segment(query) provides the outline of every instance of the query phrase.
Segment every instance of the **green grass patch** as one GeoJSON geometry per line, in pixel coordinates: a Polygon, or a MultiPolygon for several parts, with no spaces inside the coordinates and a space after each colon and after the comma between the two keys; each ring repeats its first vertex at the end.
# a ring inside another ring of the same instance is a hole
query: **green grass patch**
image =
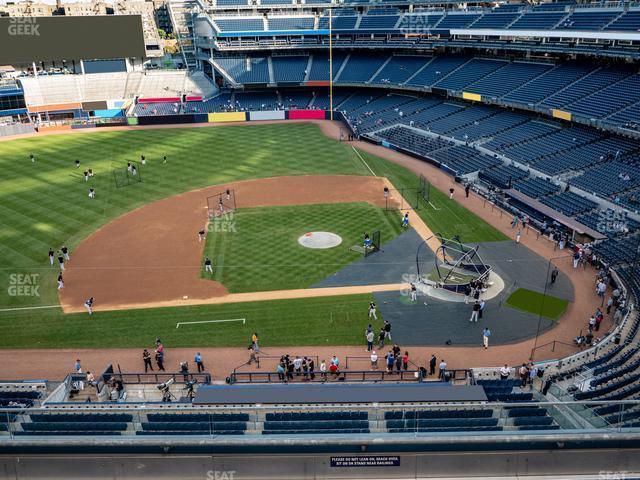
{"type": "MultiPolygon", "coordinates": [[[[440,210],[436,210],[422,198],[419,198],[417,213],[433,232],[442,234],[446,239],[458,235],[463,243],[470,243],[508,240],[507,236],[468,210],[457,202],[449,200],[448,195],[431,186],[429,194],[429,201],[440,210]]],[[[417,188],[419,184],[419,176],[404,167],[369,154],[365,152],[359,151],[376,175],[387,177],[396,188],[417,188]]],[[[407,201],[414,202],[413,197],[407,201]]]]}
{"type": "MultiPolygon", "coordinates": [[[[158,335],[168,347],[248,347],[253,332],[258,332],[261,346],[267,351],[274,346],[295,346],[350,345],[363,344],[365,327],[371,322],[367,315],[368,303],[373,300],[371,295],[351,295],[347,296],[254,302],[234,304],[181,307],[105,312],[96,312],[90,317],[85,313],[62,315],[59,311],[41,310],[36,316],[31,312],[0,313],[0,348],[111,348],[130,347],[140,348],[152,346],[158,335]],[[176,329],[177,322],[203,321],[246,317],[246,324],[237,322],[183,325],[176,329]]],[[[382,325],[382,316],[378,313],[378,320],[374,325],[378,330],[382,325]]]]}
{"type": "Polygon", "coordinates": [[[229,221],[224,219],[212,222],[204,253],[211,258],[215,266],[214,276],[203,273],[203,278],[212,278],[221,282],[233,293],[242,292],[306,288],[330,276],[348,264],[363,256],[348,249],[352,246],[362,244],[364,232],[380,230],[382,243],[390,241],[400,233],[401,227],[400,217],[397,211],[386,211],[366,203],[333,204],[238,209],[233,217],[233,228],[224,228],[229,221]],[[298,237],[312,231],[329,231],[342,237],[342,244],[334,248],[318,250],[306,248],[298,244],[298,237]]]}
{"type": "Polygon", "coordinates": [[[537,292],[523,288],[519,288],[508,297],[506,304],[513,308],[537,315],[543,314],[541,316],[554,320],[559,319],[565,311],[569,302],[565,300],[547,294],[546,296],[537,292]]]}

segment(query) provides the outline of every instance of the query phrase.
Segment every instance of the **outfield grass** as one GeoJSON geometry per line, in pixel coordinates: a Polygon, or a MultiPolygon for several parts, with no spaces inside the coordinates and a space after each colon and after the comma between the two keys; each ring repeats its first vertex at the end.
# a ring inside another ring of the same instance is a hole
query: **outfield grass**
{"type": "Polygon", "coordinates": [[[554,320],[559,319],[565,311],[569,302],[566,300],[549,295],[544,296],[543,294],[523,288],[519,288],[508,297],[506,304],[511,307],[537,315],[543,314],[541,316],[554,320]]]}
{"type": "Polygon", "coordinates": [[[212,278],[224,284],[231,293],[306,288],[330,276],[346,265],[362,257],[361,254],[348,250],[352,245],[362,245],[363,232],[381,231],[382,244],[395,238],[402,228],[398,211],[386,211],[366,203],[337,204],[250,208],[237,210],[233,218],[233,228],[210,229],[204,253],[211,258],[215,266],[214,276],[202,272],[204,278],[212,278]],[[342,244],[331,249],[316,250],[303,247],[297,243],[300,236],[310,231],[326,231],[335,233],[342,237],[342,244]]]}
{"type": "MultiPolygon", "coordinates": [[[[59,311],[41,310],[36,316],[31,312],[15,312],[11,319],[3,317],[0,323],[0,348],[110,348],[133,347],[140,348],[153,346],[156,336],[160,336],[167,347],[248,347],[253,332],[259,332],[261,346],[268,351],[269,346],[294,346],[349,345],[364,344],[364,331],[370,321],[367,315],[368,303],[373,300],[371,295],[351,295],[347,296],[256,302],[234,304],[134,310],[95,313],[90,317],[85,313],[62,315],[59,311]],[[199,321],[246,318],[245,325],[239,322],[183,325],[176,329],[177,322],[199,321]]],[[[373,324],[378,330],[382,325],[382,316],[378,313],[378,321],[373,324]]]]}
{"type": "MultiPolygon", "coordinates": [[[[371,174],[349,146],[325,137],[315,124],[293,124],[252,125],[216,128],[188,128],[93,132],[89,134],[45,136],[2,142],[0,152],[0,260],[0,308],[58,304],[55,286],[56,271],[48,266],[47,251],[66,244],[72,249],[97,228],[124,213],[149,202],[204,186],[248,179],[287,175],[316,174],[371,174]],[[127,161],[137,161],[143,153],[148,163],[141,170],[144,182],[116,189],[111,169],[125,167],[127,161]],[[25,281],[17,276],[37,274],[38,295],[15,296],[8,294],[12,283],[25,281]],[[83,181],[82,170],[92,168],[96,175],[88,184],[83,181]],[[89,185],[96,189],[97,198],[91,202],[87,197],[89,185]],[[33,152],[38,161],[33,165],[27,157],[33,152]],[[75,159],[82,161],[80,170],[74,167],[75,159]],[[160,159],[165,155],[169,158],[165,165],[160,159]]],[[[104,314],[108,322],[88,321],[87,316],[63,315],[58,309],[0,312],[0,346],[24,347],[111,346],[148,345],[141,339],[155,337],[162,318],[218,315],[215,306],[181,310],[165,309],[104,314]]],[[[461,234],[462,241],[483,241],[504,239],[504,235],[432,188],[430,200],[442,209],[438,212],[423,205],[418,212],[432,229],[445,235],[461,234]]],[[[376,174],[388,176],[397,188],[417,185],[418,177],[404,168],[367,154],[366,158],[376,174]]],[[[215,341],[197,334],[184,337],[183,344],[200,345],[215,341]]],[[[231,345],[238,341],[223,327],[217,345],[231,345]]],[[[292,322],[286,330],[274,329],[283,345],[290,340],[289,332],[297,328],[292,322]]],[[[347,343],[355,341],[337,332],[330,335],[330,343],[347,343]]],[[[310,309],[325,317],[331,305],[322,303],[310,309]]],[[[309,344],[313,336],[294,336],[293,343],[309,344]]],[[[230,311],[241,312],[246,306],[238,304],[225,307],[230,311]]],[[[302,330],[308,320],[301,315],[296,326],[302,330]]]]}

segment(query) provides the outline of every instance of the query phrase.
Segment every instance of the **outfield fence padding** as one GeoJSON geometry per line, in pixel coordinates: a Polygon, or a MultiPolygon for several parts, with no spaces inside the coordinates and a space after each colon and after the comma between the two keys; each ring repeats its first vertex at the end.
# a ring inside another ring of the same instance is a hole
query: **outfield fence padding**
{"type": "Polygon", "coordinates": [[[258,111],[254,112],[249,112],[249,121],[279,120],[283,120],[286,118],[285,111],[258,111]]]}

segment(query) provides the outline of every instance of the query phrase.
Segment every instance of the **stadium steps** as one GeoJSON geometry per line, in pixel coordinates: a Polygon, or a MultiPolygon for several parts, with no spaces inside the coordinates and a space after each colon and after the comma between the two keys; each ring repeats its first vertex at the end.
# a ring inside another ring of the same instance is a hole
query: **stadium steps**
{"type": "Polygon", "coordinates": [[[412,75],[402,83],[399,85],[404,85],[408,84],[411,80],[419,74],[433,62],[436,57],[434,55],[428,62],[421,67],[412,75]]]}
{"type": "Polygon", "coordinates": [[[266,16],[263,16],[262,21],[263,19],[263,29],[264,31],[268,31],[269,29],[269,25],[268,20],[266,16]]]}
{"type": "Polygon", "coordinates": [[[598,67],[581,77],[580,77],[571,83],[560,89],[548,96],[539,101],[537,105],[543,104],[547,100],[565,91],[574,87],[577,83],[587,79],[594,74],[602,70],[602,67],[598,67]]]}
{"type": "MultiPolygon", "coordinates": [[[[209,61],[216,70],[228,81],[232,84],[235,85],[239,85],[235,78],[234,78],[223,68],[221,66],[215,59],[210,59],[209,61]]],[[[271,76],[271,71],[270,74],[271,76]]]]}
{"type": "Polygon", "coordinates": [[[510,29],[512,25],[516,22],[521,18],[522,14],[518,14],[513,20],[504,27],[504,29],[510,29]]]}
{"type": "Polygon", "coordinates": [[[626,14],[627,11],[623,9],[620,13],[609,22],[601,27],[602,28],[598,29],[602,31],[607,29],[608,27],[619,19],[626,14]]]}
{"type": "Polygon", "coordinates": [[[351,54],[349,53],[342,63],[339,70],[338,71],[335,75],[333,81],[334,83],[338,81],[340,76],[348,64],[351,57],[351,54]]]}
{"type": "Polygon", "coordinates": [[[572,12],[567,12],[563,17],[559,19],[560,20],[549,29],[551,30],[555,29],[565,21],[566,21],[569,16],[571,16],[572,12]]]}
{"type": "Polygon", "coordinates": [[[434,83],[430,86],[433,86],[454,75],[460,70],[473,60],[474,60],[474,56],[470,58],[465,62],[444,76],[442,77],[437,79],[435,83],[434,83]]]}
{"type": "Polygon", "coordinates": [[[360,26],[363,16],[361,13],[358,17],[354,26],[354,30],[359,30],[360,26]]]}
{"type": "Polygon", "coordinates": [[[267,58],[267,63],[269,75],[269,84],[274,85],[276,84],[275,77],[274,69],[273,66],[272,57],[270,54],[267,58]]]}
{"type": "Polygon", "coordinates": [[[303,81],[305,83],[309,81],[309,79],[313,62],[313,54],[310,54],[308,60],[306,68],[306,73],[304,78],[303,81]]]}
{"type": "Polygon", "coordinates": [[[526,89],[530,84],[538,79],[543,76],[549,74],[555,70],[560,66],[558,65],[554,65],[553,68],[549,69],[550,70],[543,71],[538,75],[534,77],[529,80],[503,95],[499,98],[502,98],[513,93],[518,91],[520,89],[526,89]]]}
{"type": "Polygon", "coordinates": [[[391,60],[393,55],[389,55],[386,60],[383,63],[373,74],[365,83],[370,84],[387,65],[391,60]]]}
{"type": "MultiPolygon", "coordinates": [[[[592,92],[587,95],[580,98],[572,102],[564,107],[565,108],[570,109],[571,106],[577,103],[587,100],[594,95],[601,93],[603,89],[599,89],[592,92]]],[[[628,80],[631,77],[637,73],[630,70],[626,75],[615,82],[610,84],[606,85],[605,89],[608,89],[628,80]]],[[[618,109],[612,113],[616,113],[622,110],[622,109],[618,109]]],[[[623,109],[626,108],[631,105],[626,105],[623,109]]]]}

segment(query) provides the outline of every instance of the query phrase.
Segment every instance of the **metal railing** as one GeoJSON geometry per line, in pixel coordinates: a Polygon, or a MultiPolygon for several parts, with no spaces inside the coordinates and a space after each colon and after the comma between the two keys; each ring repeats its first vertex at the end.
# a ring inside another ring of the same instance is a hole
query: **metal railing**
{"type": "Polygon", "coordinates": [[[120,380],[126,385],[135,384],[160,384],[171,380],[175,383],[185,383],[188,381],[196,380],[200,384],[211,384],[211,374],[206,372],[198,373],[167,372],[145,373],[124,373],[114,372],[111,377],[120,380]]]}
{"type": "Polygon", "coordinates": [[[419,370],[403,370],[399,372],[375,371],[362,371],[364,370],[352,371],[345,370],[334,373],[313,371],[313,373],[295,373],[288,375],[287,372],[280,374],[276,372],[234,372],[229,376],[229,384],[244,383],[300,383],[311,382],[315,383],[334,382],[384,382],[391,381],[395,382],[402,381],[420,382],[423,381],[419,370]]]}

